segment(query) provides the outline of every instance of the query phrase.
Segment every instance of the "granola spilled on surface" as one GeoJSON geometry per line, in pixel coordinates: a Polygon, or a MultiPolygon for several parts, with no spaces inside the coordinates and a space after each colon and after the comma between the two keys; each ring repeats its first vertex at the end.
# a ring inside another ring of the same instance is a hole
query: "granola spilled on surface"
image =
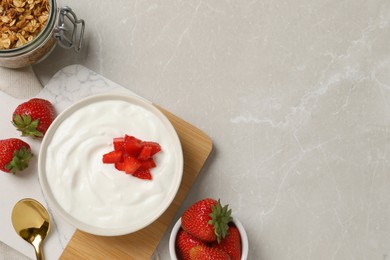
{"type": "Polygon", "coordinates": [[[0,41],[0,50],[18,48],[31,41],[42,31],[49,17],[50,7],[48,0],[0,0],[0,32],[1,36],[0,41]]]}

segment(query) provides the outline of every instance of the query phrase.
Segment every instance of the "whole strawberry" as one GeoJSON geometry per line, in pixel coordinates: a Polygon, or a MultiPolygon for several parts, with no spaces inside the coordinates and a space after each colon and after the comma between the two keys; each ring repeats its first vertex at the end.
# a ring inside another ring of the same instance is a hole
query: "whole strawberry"
{"type": "Polygon", "coordinates": [[[228,253],[231,259],[234,260],[240,260],[241,258],[241,237],[239,231],[235,225],[231,224],[230,226],[229,224],[228,234],[225,238],[221,239],[220,243],[213,243],[212,247],[218,248],[223,250],[228,253]]]}
{"type": "Polygon", "coordinates": [[[7,172],[16,173],[17,171],[21,171],[28,167],[29,161],[32,157],[30,146],[25,142],[19,139],[15,138],[0,140],[0,170],[7,172]]]}
{"type": "Polygon", "coordinates": [[[207,245],[202,241],[196,238],[189,234],[181,228],[178,232],[176,238],[176,245],[175,243],[176,249],[176,253],[178,257],[178,259],[185,260],[190,260],[189,252],[191,248],[192,248],[199,245],[207,245]]]}
{"type": "Polygon", "coordinates": [[[192,248],[189,252],[190,258],[192,260],[230,260],[230,258],[228,254],[224,251],[220,249],[204,246],[200,245],[202,246],[196,246],[192,248]]]}
{"type": "Polygon", "coordinates": [[[206,198],[197,202],[188,208],[184,213],[181,220],[182,222],[182,228],[192,235],[206,242],[212,242],[216,241],[218,242],[227,235],[228,223],[232,220],[231,215],[231,209],[228,210],[228,205],[222,207],[221,202],[210,198],[206,198]]]}
{"type": "Polygon", "coordinates": [[[22,132],[22,136],[30,136],[34,138],[39,138],[43,137],[49,127],[55,118],[55,114],[53,105],[48,101],[44,99],[34,98],[30,100],[19,105],[15,110],[13,114],[12,122],[16,129],[22,132]]]}

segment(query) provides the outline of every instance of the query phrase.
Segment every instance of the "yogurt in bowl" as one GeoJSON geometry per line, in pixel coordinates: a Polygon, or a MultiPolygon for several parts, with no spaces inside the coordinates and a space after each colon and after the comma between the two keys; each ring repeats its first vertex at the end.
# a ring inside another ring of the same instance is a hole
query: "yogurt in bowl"
{"type": "Polygon", "coordinates": [[[131,96],[115,94],[105,94],[94,96],[81,100],[66,110],[57,117],[48,130],[42,142],[38,161],[39,177],[43,192],[49,203],[60,216],[80,230],[97,235],[111,236],[128,234],[139,230],[150,224],[163,214],[173,200],[179,188],[183,172],[183,156],[180,142],[175,130],[167,118],[156,108],[150,103],[140,98],[131,96]],[[162,151],[154,156],[156,167],[151,170],[153,180],[142,180],[119,171],[111,164],[102,164],[102,155],[113,149],[112,139],[126,134],[131,135],[140,139],[159,143],[162,151]]]}

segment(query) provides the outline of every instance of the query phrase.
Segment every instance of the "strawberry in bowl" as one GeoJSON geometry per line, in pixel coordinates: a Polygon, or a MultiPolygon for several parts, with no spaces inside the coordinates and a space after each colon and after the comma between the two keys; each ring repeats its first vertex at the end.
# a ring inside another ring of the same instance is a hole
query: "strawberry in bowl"
{"type": "Polygon", "coordinates": [[[206,198],[195,203],[187,209],[176,223],[171,233],[169,244],[170,255],[173,260],[186,260],[207,259],[246,260],[248,253],[248,239],[244,228],[238,219],[231,215],[231,210],[229,210],[227,205],[222,206],[220,202],[210,198],[206,198]]]}

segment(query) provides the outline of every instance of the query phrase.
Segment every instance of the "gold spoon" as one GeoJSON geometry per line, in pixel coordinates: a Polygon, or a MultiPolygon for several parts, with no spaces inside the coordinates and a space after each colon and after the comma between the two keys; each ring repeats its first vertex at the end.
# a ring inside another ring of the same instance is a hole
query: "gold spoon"
{"type": "Polygon", "coordinates": [[[15,230],[20,236],[34,247],[36,255],[36,260],[44,260],[44,257],[42,249],[42,243],[46,237],[49,231],[50,227],[50,220],[49,215],[46,209],[37,201],[33,199],[27,198],[21,200],[15,204],[12,213],[12,223],[15,230]]]}

